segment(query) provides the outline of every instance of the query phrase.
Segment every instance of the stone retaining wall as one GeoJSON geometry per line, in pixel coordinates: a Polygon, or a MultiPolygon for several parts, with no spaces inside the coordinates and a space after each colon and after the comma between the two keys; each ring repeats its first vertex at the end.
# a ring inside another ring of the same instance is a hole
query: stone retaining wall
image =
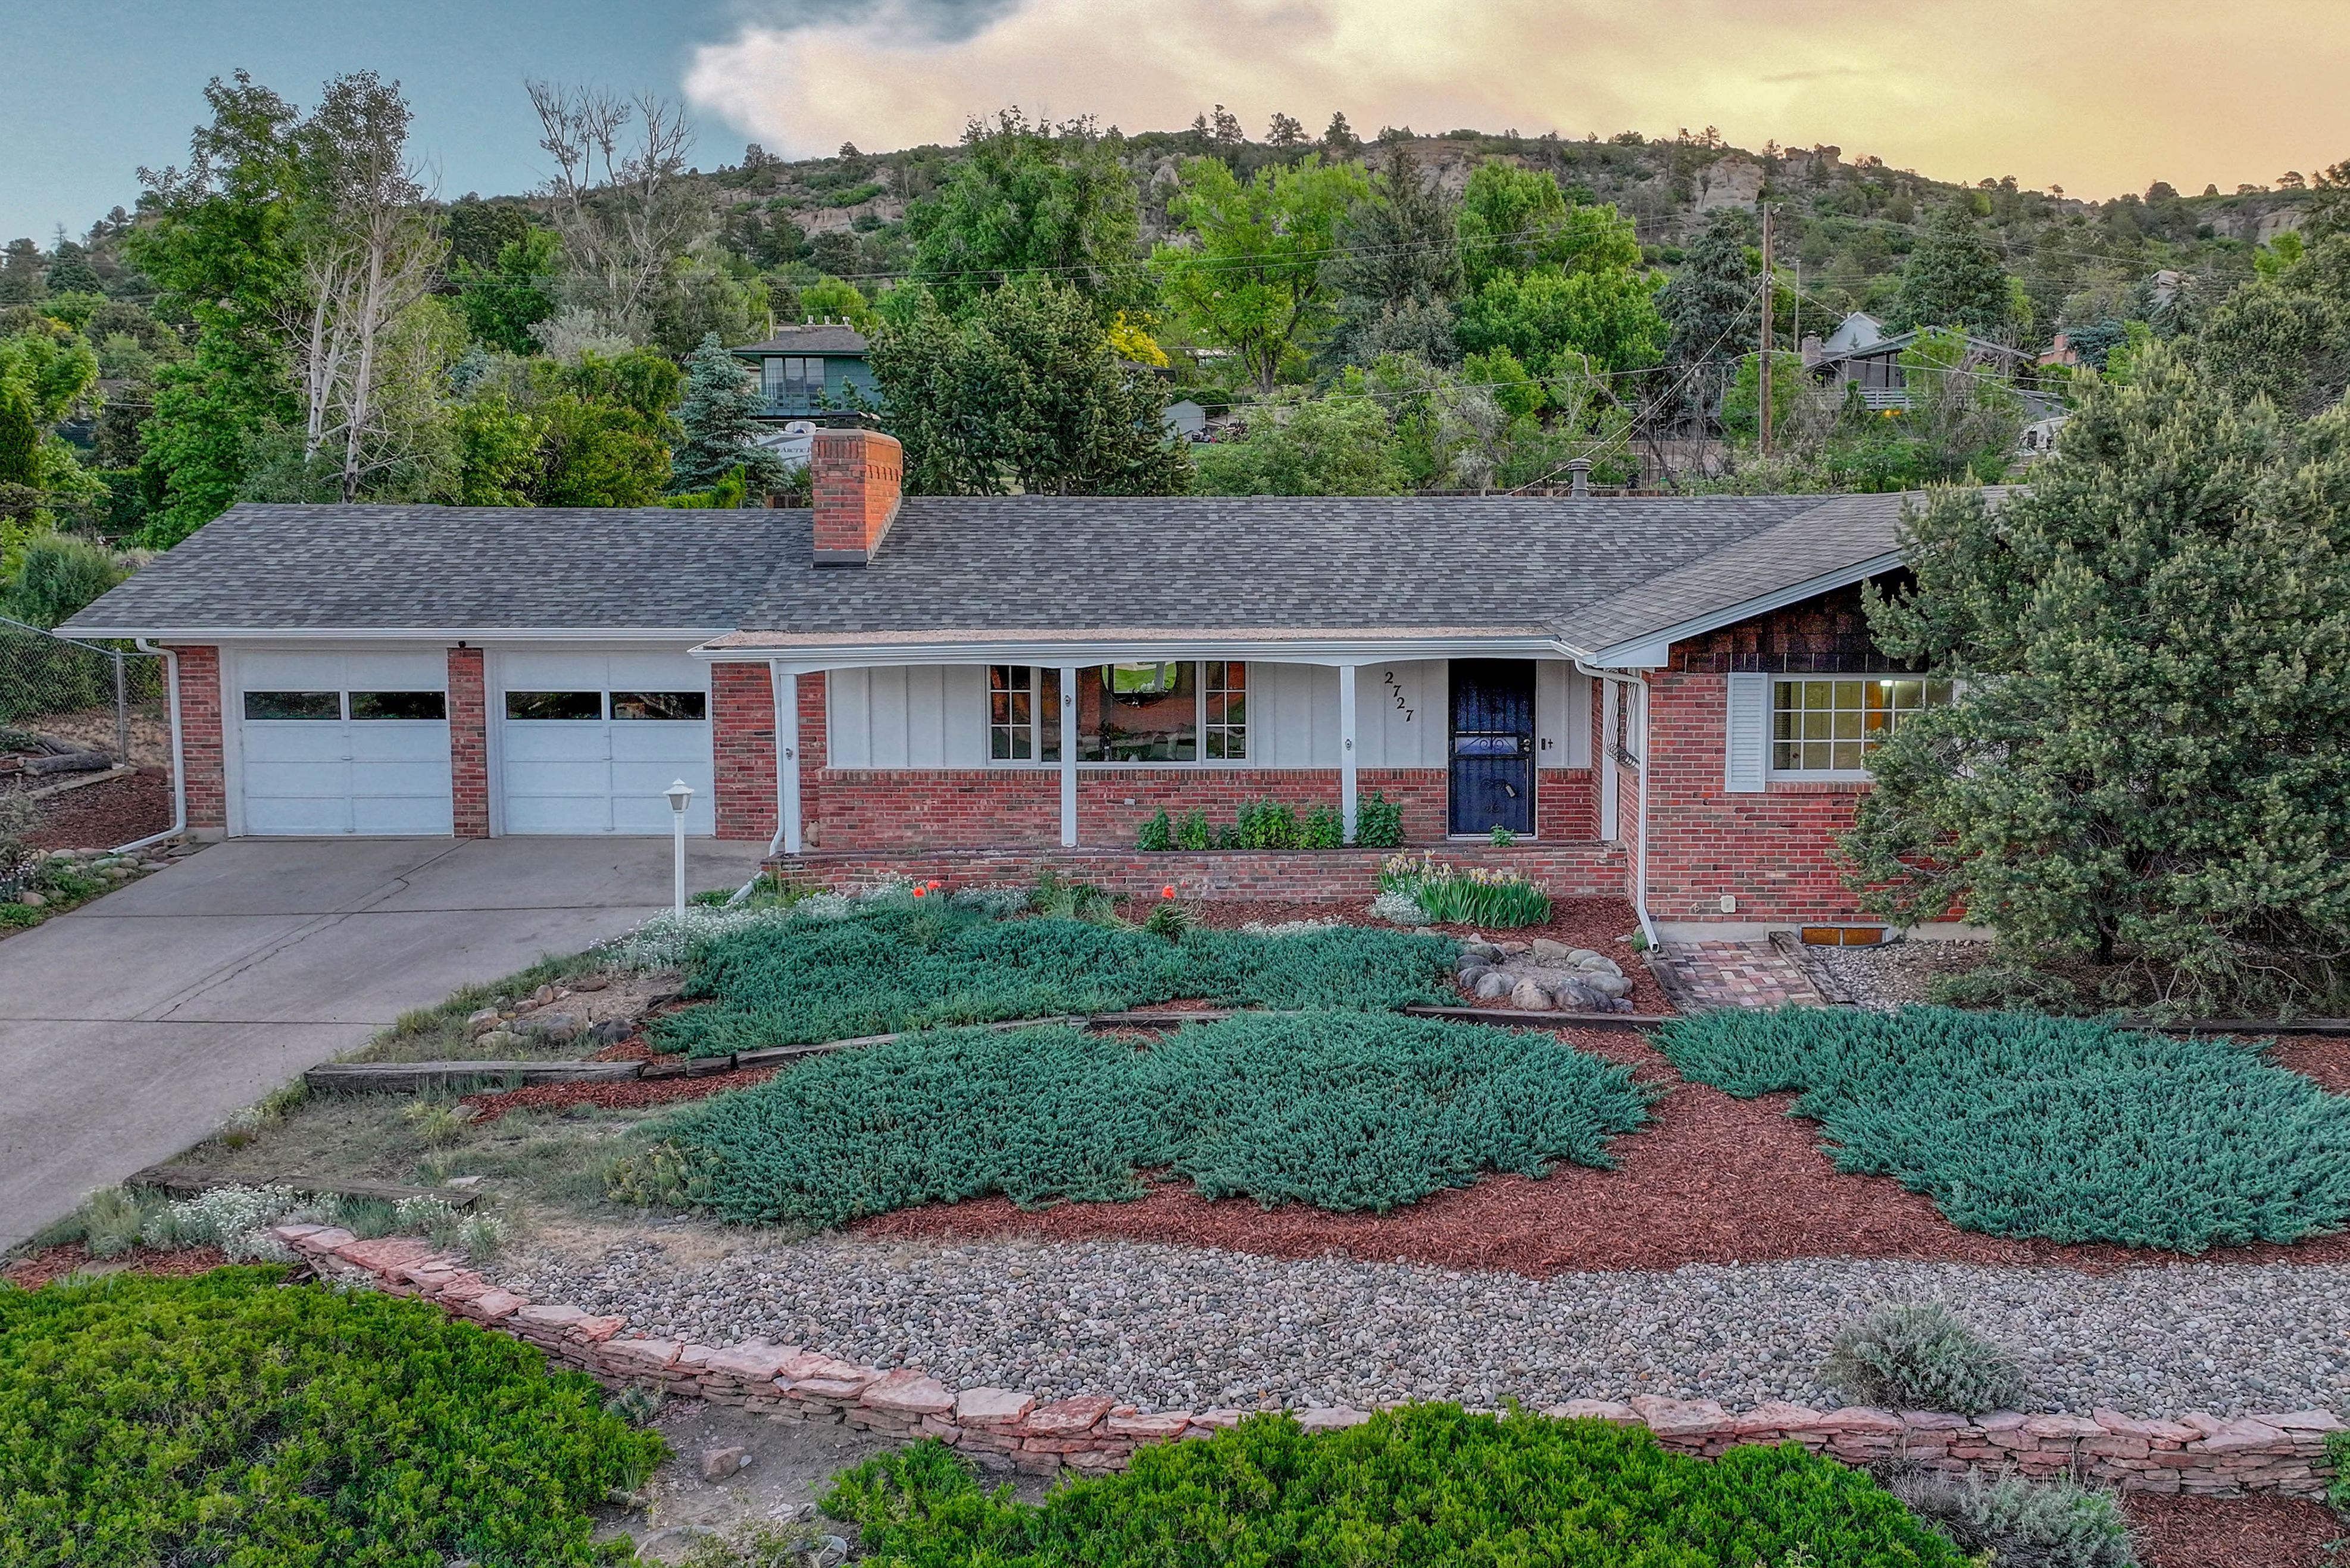
{"type": "MultiPolygon", "coordinates": [[[[986,1387],[951,1389],[916,1368],[866,1368],[793,1346],[752,1343],[716,1347],[633,1334],[620,1317],[591,1315],[575,1305],[535,1303],[494,1285],[419,1238],[361,1241],[346,1231],[297,1223],[271,1231],[323,1276],[435,1302],[452,1314],[508,1334],[541,1348],[551,1361],[617,1386],[636,1383],[794,1422],[838,1423],[904,1440],[935,1436],[986,1468],[1051,1475],[1065,1467],[1087,1474],[1123,1468],[1139,1445],[1204,1436],[1255,1412],[1238,1408],[1148,1413],[1098,1396],[1045,1402],[1017,1391],[986,1387]]],[[[1738,1444],[1793,1442],[1855,1466],[1900,1461],[1944,1469],[2013,1469],[2032,1478],[2067,1475],[2134,1490],[2212,1496],[2257,1491],[2319,1498],[2332,1477],[2323,1446],[2344,1424],[2324,1410],[2266,1414],[2228,1419],[2193,1411],[2172,1419],[2141,1420],[2102,1409],[2092,1417],[1999,1411],[1972,1419],[1952,1415],[1855,1408],[1821,1411],[1778,1402],[1735,1413],[1716,1403],[1637,1396],[1627,1404],[1583,1399],[1541,1408],[1544,1415],[1646,1425],[1667,1449],[1711,1458],[1738,1444]]],[[[1368,1411],[1313,1407],[1294,1412],[1308,1430],[1347,1427],[1368,1419],[1368,1411]]]]}

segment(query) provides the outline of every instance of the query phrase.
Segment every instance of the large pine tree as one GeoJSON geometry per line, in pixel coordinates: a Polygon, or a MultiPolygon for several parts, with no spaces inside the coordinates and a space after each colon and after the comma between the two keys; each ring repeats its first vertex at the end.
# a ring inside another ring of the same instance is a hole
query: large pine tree
{"type": "Polygon", "coordinates": [[[2056,454],[2001,505],[1978,490],[1940,492],[1907,523],[1903,552],[1916,586],[1869,607],[1878,643],[1960,684],[1956,701],[1908,719],[1873,756],[1876,782],[1845,845],[1868,908],[1899,920],[1939,918],[1957,899],[2024,964],[2090,961],[2115,1001],[2161,997],[2181,1006],[2336,1004],[2350,993],[2350,410],[2340,406],[2296,428],[2263,400],[2241,404],[2180,355],[2157,346],[2128,385],[2103,389],[2072,419],[2056,454]]]}
{"type": "Polygon", "coordinates": [[[1999,251],[1979,230],[1969,199],[1963,195],[1936,211],[1904,266],[1891,324],[1900,328],[1956,327],[1980,337],[1999,338],[2012,324],[2013,293],[1999,251]]]}
{"type": "Polygon", "coordinates": [[[1759,258],[1749,250],[1748,215],[1739,208],[1719,208],[1685,254],[1681,265],[1658,299],[1658,306],[1671,329],[1666,353],[1669,369],[1681,391],[1680,403],[1700,422],[1708,418],[1726,384],[1728,367],[1751,349],[1759,328],[1759,258]]]}

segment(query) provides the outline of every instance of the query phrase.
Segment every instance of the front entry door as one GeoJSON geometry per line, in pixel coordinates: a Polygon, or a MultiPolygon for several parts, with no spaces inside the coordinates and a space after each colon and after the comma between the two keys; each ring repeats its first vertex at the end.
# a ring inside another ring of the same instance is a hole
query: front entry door
{"type": "Polygon", "coordinates": [[[1454,835],[1482,835],[1498,826],[1522,836],[1534,833],[1534,663],[1531,660],[1454,660],[1451,662],[1451,747],[1448,829],[1454,835]]]}

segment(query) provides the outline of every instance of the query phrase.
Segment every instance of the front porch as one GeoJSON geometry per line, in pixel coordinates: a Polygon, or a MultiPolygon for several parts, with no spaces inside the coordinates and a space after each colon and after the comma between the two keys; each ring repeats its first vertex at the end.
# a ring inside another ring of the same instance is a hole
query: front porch
{"type": "Polygon", "coordinates": [[[1629,856],[1621,846],[1596,843],[1493,845],[1477,842],[1455,842],[1402,849],[1172,851],[1042,846],[817,851],[769,857],[766,866],[784,880],[848,891],[897,879],[943,881],[948,888],[1028,884],[1045,871],[1118,894],[1151,898],[1171,885],[1186,899],[1307,903],[1368,898],[1378,893],[1380,867],[1393,855],[1428,852],[1457,867],[1517,874],[1558,898],[1627,896],[1629,856]]]}

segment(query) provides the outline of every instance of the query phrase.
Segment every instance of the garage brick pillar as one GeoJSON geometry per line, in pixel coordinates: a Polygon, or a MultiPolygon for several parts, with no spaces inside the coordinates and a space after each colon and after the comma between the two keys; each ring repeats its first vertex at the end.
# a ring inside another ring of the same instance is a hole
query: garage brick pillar
{"type": "Polygon", "coordinates": [[[175,646],[181,732],[181,754],[187,827],[196,838],[217,838],[224,833],[227,822],[224,742],[224,701],[220,651],[216,646],[175,646]]]}
{"type": "Polygon", "coordinates": [[[452,832],[457,837],[486,837],[490,836],[486,702],[484,653],[477,648],[457,647],[447,650],[447,711],[451,760],[452,832]]]}
{"type": "Polygon", "coordinates": [[[903,450],[897,439],[879,431],[850,427],[819,430],[814,437],[810,466],[813,509],[814,565],[820,567],[866,566],[878,550],[901,504],[903,450]]]}

